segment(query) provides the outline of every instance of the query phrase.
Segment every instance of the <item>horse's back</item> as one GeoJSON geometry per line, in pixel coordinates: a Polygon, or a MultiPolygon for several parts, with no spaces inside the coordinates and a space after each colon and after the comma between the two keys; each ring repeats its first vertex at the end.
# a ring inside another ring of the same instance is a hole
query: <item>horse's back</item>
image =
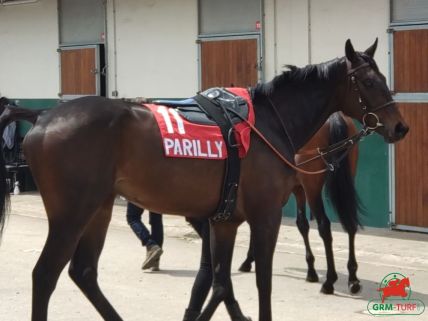
{"type": "Polygon", "coordinates": [[[119,145],[124,125],[129,121],[131,112],[129,107],[123,102],[99,97],[85,97],[62,104],[42,114],[24,139],[23,148],[25,156],[46,205],[50,204],[54,207],[66,206],[70,202],[77,204],[84,194],[92,193],[93,207],[105,197],[112,194],[115,177],[116,162],[119,156],[119,145]]]}
{"type": "Polygon", "coordinates": [[[56,157],[59,152],[64,153],[61,157],[82,154],[86,151],[93,156],[100,150],[107,149],[113,145],[103,145],[103,143],[112,142],[120,138],[121,124],[129,114],[130,110],[128,106],[122,102],[101,97],[85,97],[64,103],[40,115],[33,127],[29,132],[24,139],[23,146],[27,159],[31,162],[36,159],[43,157],[50,158],[56,157]],[[98,147],[95,151],[93,144],[94,140],[98,142],[98,147]]]}
{"type": "MultiPolygon", "coordinates": [[[[153,113],[141,105],[98,97],[85,97],[65,103],[41,115],[25,138],[24,152],[43,198],[52,193],[59,197],[76,199],[83,193],[93,193],[97,202],[106,195],[120,194],[139,205],[160,212],[191,214],[212,213],[218,201],[225,162],[190,159],[167,158],[164,154],[161,135],[153,113]],[[201,201],[193,202],[194,195],[200,195],[201,201]]],[[[62,199],[55,203],[65,204],[62,199]]]]}

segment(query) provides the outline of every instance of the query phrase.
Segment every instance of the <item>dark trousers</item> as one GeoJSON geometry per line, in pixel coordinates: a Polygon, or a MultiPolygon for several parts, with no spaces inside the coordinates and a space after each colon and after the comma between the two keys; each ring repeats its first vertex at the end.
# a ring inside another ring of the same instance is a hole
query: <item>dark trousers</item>
{"type": "Polygon", "coordinates": [[[141,219],[144,209],[140,208],[132,203],[128,202],[126,215],[127,221],[133,231],[136,235],[141,241],[144,246],[149,245],[156,244],[162,247],[164,238],[163,233],[163,228],[162,215],[157,213],[151,212],[149,214],[149,223],[151,226],[151,233],[143,223],[141,219]]]}

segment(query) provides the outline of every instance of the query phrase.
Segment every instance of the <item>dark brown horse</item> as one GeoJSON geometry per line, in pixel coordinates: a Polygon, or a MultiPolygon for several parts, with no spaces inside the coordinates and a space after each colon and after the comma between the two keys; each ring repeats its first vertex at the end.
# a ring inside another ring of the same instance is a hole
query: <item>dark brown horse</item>
{"type": "MultiPolygon", "coordinates": [[[[118,314],[102,293],[97,282],[98,261],[104,242],[115,196],[119,194],[136,204],[157,212],[201,218],[208,218],[215,212],[220,197],[224,167],[224,161],[166,158],[163,152],[161,137],[152,113],[141,105],[98,97],[85,97],[68,102],[48,111],[40,113],[21,108],[4,108],[0,116],[0,131],[12,120],[25,119],[35,123],[23,142],[24,153],[44,202],[49,222],[49,231],[44,249],[33,271],[32,321],[47,321],[48,303],[62,269],[71,260],[68,273],[105,320],[122,320],[118,314]]],[[[293,160],[295,152],[305,145],[332,113],[339,110],[371,127],[390,143],[396,142],[404,137],[408,130],[390,94],[388,87],[373,58],[377,42],[364,52],[355,52],[349,39],[345,45],[346,57],[302,68],[293,67],[269,83],[252,88],[252,94],[257,128],[288,160],[293,160]]],[[[294,186],[295,171],[278,157],[259,136],[252,133],[249,154],[242,160],[237,205],[232,219],[226,222],[211,222],[212,261],[214,274],[212,296],[198,320],[209,320],[220,303],[234,297],[230,273],[233,249],[237,228],[246,219],[250,225],[254,244],[257,284],[259,295],[259,320],[271,321],[272,260],[281,219],[281,210],[294,186]]],[[[246,320],[235,315],[234,320],[246,320]]]]}
{"type": "MultiPolygon", "coordinates": [[[[347,155],[347,150],[332,155],[332,159],[326,160],[336,165],[335,170],[316,175],[306,175],[298,172],[296,184],[292,193],[296,196],[297,209],[296,224],[304,240],[308,270],[306,280],[310,282],[318,282],[318,276],[314,267],[315,259],[310,247],[308,235],[309,231],[309,226],[306,214],[306,200],[312,213],[317,221],[319,233],[324,243],[327,260],[327,272],[326,279],[320,291],[331,295],[334,291],[333,283],[337,280],[332,247],[332,237],[329,220],[325,212],[322,196],[322,190],[324,185],[342,224],[349,235],[349,258],[348,262],[349,278],[348,283],[351,293],[357,293],[360,289],[360,283],[356,275],[357,267],[354,244],[355,236],[359,223],[358,216],[359,204],[353,181],[356,171],[358,155],[358,146],[354,145],[347,155]]],[[[295,156],[296,163],[301,163],[310,159],[316,154],[317,148],[324,148],[357,134],[358,130],[352,120],[348,117],[344,117],[339,113],[334,113],[328,120],[309,141],[295,156]]],[[[254,258],[252,248],[252,241],[250,245],[246,259],[238,269],[243,272],[249,272],[254,258]]],[[[307,170],[316,170],[326,165],[322,159],[316,159],[301,167],[307,170]]]]}

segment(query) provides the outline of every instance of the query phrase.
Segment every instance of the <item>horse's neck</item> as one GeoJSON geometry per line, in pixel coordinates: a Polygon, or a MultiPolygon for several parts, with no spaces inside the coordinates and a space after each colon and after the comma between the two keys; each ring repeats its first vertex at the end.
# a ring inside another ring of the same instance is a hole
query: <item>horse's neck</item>
{"type": "Polygon", "coordinates": [[[331,114],[338,110],[339,100],[343,82],[345,76],[341,73],[329,80],[322,79],[312,80],[307,82],[303,81],[301,83],[288,85],[284,84],[283,88],[279,88],[273,92],[267,99],[277,108],[281,116],[285,126],[293,143],[295,152],[304,146],[326,121],[331,114]]]}

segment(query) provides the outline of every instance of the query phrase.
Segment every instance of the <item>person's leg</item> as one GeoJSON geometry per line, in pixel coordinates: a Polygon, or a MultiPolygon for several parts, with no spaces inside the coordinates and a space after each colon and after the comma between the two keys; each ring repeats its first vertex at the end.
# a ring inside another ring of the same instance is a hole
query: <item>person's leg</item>
{"type": "Polygon", "coordinates": [[[163,227],[162,214],[154,213],[155,212],[150,212],[149,217],[149,222],[151,226],[151,239],[157,244],[161,247],[163,246],[164,236],[163,231],[163,227]]]}
{"type": "MultiPolygon", "coordinates": [[[[163,229],[162,214],[154,213],[155,212],[150,212],[149,217],[149,222],[151,226],[151,239],[161,248],[162,248],[164,239],[163,229]]],[[[151,267],[152,267],[152,271],[159,271],[160,259],[160,254],[159,256],[153,263],[151,267]]]]}
{"type": "Polygon", "coordinates": [[[145,246],[150,242],[151,238],[150,232],[142,222],[141,219],[144,209],[140,208],[132,203],[128,202],[126,215],[127,221],[129,225],[133,231],[140,240],[141,241],[143,246],[145,246]]]}
{"type": "Polygon", "coordinates": [[[140,208],[132,203],[128,202],[126,215],[127,221],[131,228],[137,236],[141,241],[143,246],[146,246],[147,252],[146,258],[143,264],[142,268],[147,269],[153,266],[156,261],[160,256],[162,254],[162,250],[151,237],[151,235],[149,231],[143,223],[141,219],[144,209],[140,208]]]}

